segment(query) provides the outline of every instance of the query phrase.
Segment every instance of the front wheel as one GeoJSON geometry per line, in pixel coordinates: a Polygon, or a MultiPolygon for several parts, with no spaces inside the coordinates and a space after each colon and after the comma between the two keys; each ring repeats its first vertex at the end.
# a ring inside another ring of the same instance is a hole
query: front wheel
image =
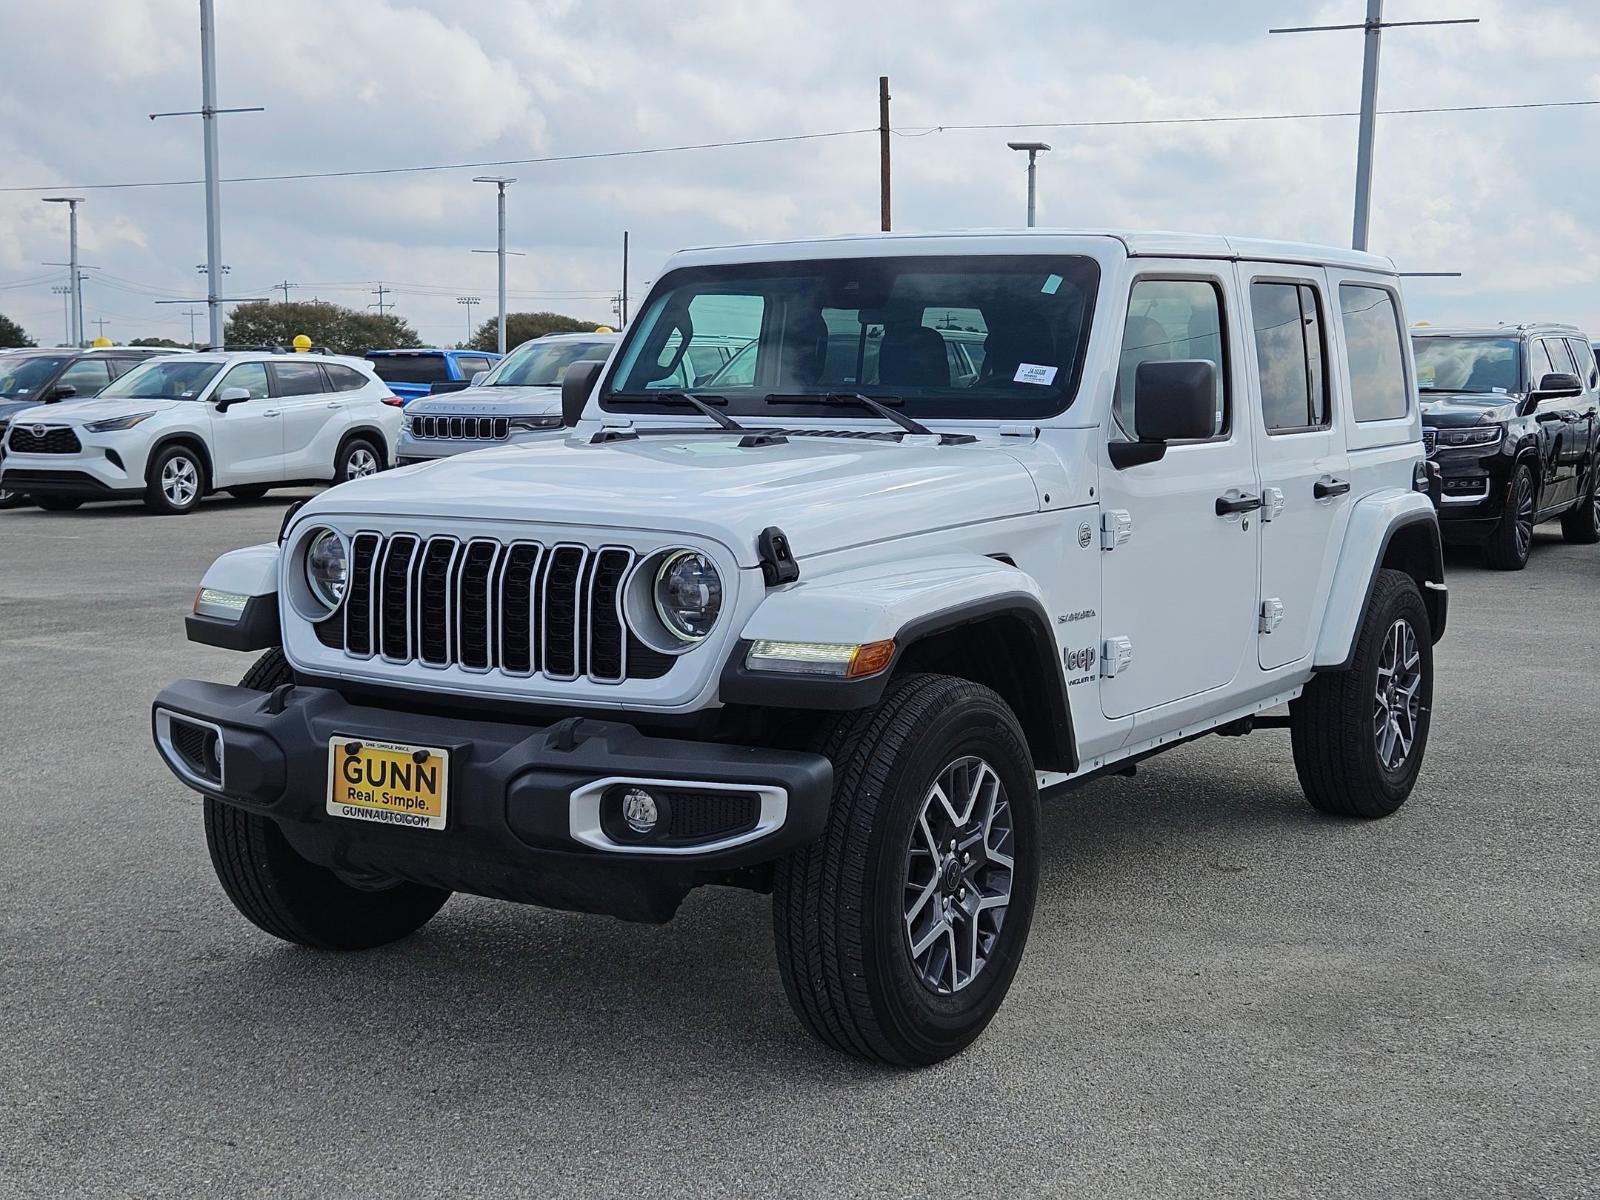
{"type": "Polygon", "coordinates": [[[25,495],[15,490],[0,488],[0,510],[24,507],[31,502],[25,495]]]}
{"type": "Polygon", "coordinates": [[[353,438],[342,447],[335,463],[334,482],[339,483],[372,475],[383,469],[383,461],[381,453],[373,443],[364,438],[353,438]]]}
{"type": "Polygon", "coordinates": [[[1316,675],[1290,707],[1293,757],[1302,789],[1314,808],[1333,814],[1368,818],[1390,815],[1406,801],[1419,774],[1430,730],[1433,675],[1432,642],[1426,606],[1414,580],[1402,571],[1380,570],[1357,636],[1354,658],[1347,670],[1316,675]]]}
{"type": "Polygon", "coordinates": [[[185,445],[172,445],[155,455],[148,469],[145,504],[150,511],[164,515],[181,515],[192,511],[198,504],[205,489],[204,467],[197,453],[185,445]]]}
{"type": "MultiPolygon", "coordinates": [[[[224,891],[241,914],[263,931],[288,942],[323,950],[355,950],[376,947],[409,935],[437,913],[452,893],[447,890],[399,881],[380,887],[354,887],[328,869],[300,857],[271,818],[233,807],[209,796],[203,800],[206,838],[214,869],[224,891]]],[[[241,681],[241,686],[266,692],[294,680],[283,652],[275,649],[262,656],[241,681]]]]}
{"type": "Polygon", "coordinates": [[[1489,567],[1500,570],[1521,570],[1526,566],[1531,550],[1536,509],[1536,490],[1531,469],[1524,463],[1517,466],[1507,491],[1504,512],[1485,545],[1485,562],[1489,567]]]}
{"type": "Polygon", "coordinates": [[[820,840],[779,862],[774,883],[775,938],[781,977],[793,1009],[820,1040],[845,1053],[900,1066],[922,1066],[952,1056],[976,1039],[998,1010],[1011,984],[1026,942],[1038,883],[1039,809],[1031,756],[1016,717],[1001,698],[982,685],[949,676],[915,675],[896,682],[877,707],[839,718],[820,747],[834,764],[834,792],[826,831],[820,840]]]}

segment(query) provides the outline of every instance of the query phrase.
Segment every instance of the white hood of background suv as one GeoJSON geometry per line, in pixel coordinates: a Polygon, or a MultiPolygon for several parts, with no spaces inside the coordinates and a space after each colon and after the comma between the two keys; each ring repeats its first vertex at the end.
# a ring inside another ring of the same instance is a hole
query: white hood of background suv
{"type": "Polygon", "coordinates": [[[410,402],[404,410],[411,415],[487,416],[538,416],[559,413],[560,387],[497,386],[470,388],[437,396],[426,396],[410,402]]]}
{"type": "Polygon", "coordinates": [[[343,484],[306,505],[296,524],[317,512],[417,516],[421,528],[473,518],[679,532],[706,536],[726,544],[746,567],[756,565],[756,538],[768,525],[781,527],[799,559],[862,544],[1036,512],[1040,498],[1029,470],[995,442],[940,446],[919,438],[910,443],[793,435],[786,444],[742,448],[737,436],[687,434],[589,444],[586,437],[536,440],[407,467],[343,484]]]}

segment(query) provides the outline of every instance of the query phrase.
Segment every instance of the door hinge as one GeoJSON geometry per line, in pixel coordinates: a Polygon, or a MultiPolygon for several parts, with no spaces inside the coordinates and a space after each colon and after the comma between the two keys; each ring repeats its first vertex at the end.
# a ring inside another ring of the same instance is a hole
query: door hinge
{"type": "Polygon", "coordinates": [[[1282,512],[1285,505],[1285,498],[1282,490],[1275,487],[1268,487],[1263,489],[1263,498],[1262,521],[1267,522],[1273,521],[1282,512]]]}
{"type": "Polygon", "coordinates": [[[1261,634],[1268,635],[1274,631],[1282,621],[1285,609],[1283,603],[1278,598],[1268,598],[1263,600],[1260,607],[1258,628],[1261,634]]]}
{"type": "Polygon", "coordinates": [[[1113,637],[1103,641],[1101,660],[1101,677],[1111,678],[1123,673],[1131,666],[1133,651],[1131,639],[1127,637],[1113,637]]]}
{"type": "Polygon", "coordinates": [[[1102,513],[1101,526],[1101,546],[1103,551],[1110,551],[1129,540],[1133,526],[1131,513],[1125,510],[1110,510],[1102,513]]]}

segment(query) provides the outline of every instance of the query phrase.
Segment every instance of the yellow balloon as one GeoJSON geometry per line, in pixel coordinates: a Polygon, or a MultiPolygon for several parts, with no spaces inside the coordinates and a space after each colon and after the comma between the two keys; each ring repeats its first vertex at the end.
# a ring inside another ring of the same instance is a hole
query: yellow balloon
{"type": "Polygon", "coordinates": [[[102,335],[92,340],[91,345],[94,348],[105,348],[110,347],[114,344],[110,339],[102,335]]]}
{"type": "Polygon", "coordinates": [[[292,340],[292,345],[295,352],[309,352],[313,344],[311,339],[306,334],[298,334],[292,340]]]}
{"type": "Polygon", "coordinates": [[[615,332],[611,327],[604,325],[597,325],[594,332],[604,334],[609,334],[615,332]]]}

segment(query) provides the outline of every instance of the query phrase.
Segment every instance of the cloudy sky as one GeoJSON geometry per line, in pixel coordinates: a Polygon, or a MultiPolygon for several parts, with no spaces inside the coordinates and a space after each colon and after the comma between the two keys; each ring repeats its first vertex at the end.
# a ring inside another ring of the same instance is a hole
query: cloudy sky
{"type": "MultiPolygon", "coordinates": [[[[1360,33],[1268,36],[1269,25],[1360,21],[1363,0],[952,0],[948,3],[760,0],[498,0],[470,5],[440,0],[218,0],[220,104],[267,109],[222,119],[223,176],[347,171],[534,158],[855,130],[875,126],[877,76],[892,78],[895,227],[905,230],[1022,224],[1025,174],[1006,140],[1038,137],[1056,148],[1040,162],[1040,224],[1208,230],[1348,244],[1356,127],[1353,118],[1177,126],[960,130],[947,127],[1352,110],[1359,103],[1360,33]]],[[[601,321],[619,284],[621,231],[632,230],[635,297],[676,246],[876,229],[877,136],[856,133],[774,144],[425,172],[224,185],[223,239],[232,295],[265,296],[280,279],[300,285],[289,294],[366,305],[379,280],[425,340],[451,344],[467,330],[459,295],[494,301],[494,235],[493,188],[469,182],[474,173],[510,174],[511,308],[552,308],[601,321]]],[[[85,316],[114,338],[189,335],[182,308],[153,302],[204,294],[194,266],[204,260],[203,194],[198,186],[91,188],[97,184],[196,179],[202,167],[198,119],[147,119],[147,113],[198,107],[198,7],[194,0],[0,0],[0,302],[43,343],[62,337],[61,272],[40,264],[66,257],[66,213],[38,196],[83,187],[82,260],[97,267],[85,289],[85,316]]],[[[1600,107],[1386,117],[1380,121],[1372,245],[1409,270],[1461,270],[1464,278],[1408,284],[1412,320],[1573,320],[1600,337],[1600,107]]],[[[1600,8],[1590,0],[1388,0],[1389,20],[1478,15],[1480,26],[1395,30],[1384,39],[1383,109],[1600,99],[1600,8]]]]}

